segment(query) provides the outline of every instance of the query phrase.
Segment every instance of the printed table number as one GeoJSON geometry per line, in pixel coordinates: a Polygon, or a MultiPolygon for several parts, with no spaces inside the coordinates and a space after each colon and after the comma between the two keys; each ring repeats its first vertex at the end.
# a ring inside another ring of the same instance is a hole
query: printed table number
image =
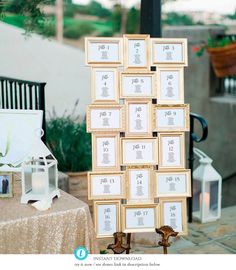
{"type": "Polygon", "coordinates": [[[125,198],[126,196],[125,179],[124,172],[105,172],[101,173],[95,172],[89,172],[88,175],[88,194],[89,200],[96,199],[113,199],[111,198],[118,199],[125,198]]]}
{"type": "Polygon", "coordinates": [[[114,201],[94,201],[94,217],[95,229],[97,238],[108,237],[112,237],[114,232],[116,232],[120,230],[120,201],[112,200],[114,201]]]}
{"type": "Polygon", "coordinates": [[[159,225],[158,206],[159,205],[153,204],[145,205],[122,205],[122,231],[126,233],[131,232],[154,232],[156,227],[157,229],[159,225]]]}

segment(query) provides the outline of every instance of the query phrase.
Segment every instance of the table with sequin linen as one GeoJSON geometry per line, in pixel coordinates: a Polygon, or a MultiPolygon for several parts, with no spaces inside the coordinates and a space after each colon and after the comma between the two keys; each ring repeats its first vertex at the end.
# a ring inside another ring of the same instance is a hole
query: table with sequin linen
{"type": "Polygon", "coordinates": [[[24,205],[20,203],[20,195],[16,195],[12,198],[0,198],[0,254],[72,254],[74,249],[80,246],[86,247],[90,254],[99,253],[97,245],[92,221],[88,205],[72,196],[62,191],[59,199],[55,199],[50,209],[46,211],[39,211],[34,208],[30,204],[24,205]]]}

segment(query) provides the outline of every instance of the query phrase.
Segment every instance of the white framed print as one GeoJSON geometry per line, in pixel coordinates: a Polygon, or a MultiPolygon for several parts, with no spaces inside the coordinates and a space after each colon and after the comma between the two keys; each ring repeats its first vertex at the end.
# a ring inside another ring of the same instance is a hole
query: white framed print
{"type": "Polygon", "coordinates": [[[43,114],[43,111],[39,110],[26,110],[0,109],[0,124],[1,128],[0,137],[0,171],[6,171],[10,172],[15,171],[21,171],[21,164],[25,159],[29,153],[35,140],[35,138],[41,134],[43,114]]]}
{"type": "Polygon", "coordinates": [[[89,105],[87,108],[87,132],[95,132],[114,131],[118,132],[120,131],[124,131],[124,106],[122,105],[89,105]]]}
{"type": "Polygon", "coordinates": [[[119,199],[126,198],[125,172],[88,172],[88,199],[91,200],[96,200],[115,199],[119,199]]]}
{"type": "Polygon", "coordinates": [[[156,71],[157,77],[157,104],[183,104],[184,102],[184,67],[180,67],[172,66],[168,65],[170,66],[157,67],[156,71]]]}
{"type": "Polygon", "coordinates": [[[96,133],[92,134],[92,170],[95,171],[119,171],[120,169],[120,143],[119,134],[115,133],[111,134],[101,134],[96,133]]]}
{"type": "Polygon", "coordinates": [[[86,37],[85,40],[85,48],[86,60],[86,64],[92,66],[122,66],[123,64],[123,38],[116,38],[110,37],[112,38],[96,37],[86,37]]]}
{"type": "Polygon", "coordinates": [[[148,168],[138,168],[136,169],[129,169],[126,171],[127,195],[127,203],[130,204],[139,204],[154,203],[154,191],[153,193],[154,187],[154,171],[148,168]]]}
{"type": "Polygon", "coordinates": [[[123,34],[124,42],[124,64],[125,68],[136,68],[149,69],[150,64],[149,63],[149,45],[150,35],[144,34],[139,34],[133,35],[125,34],[124,36],[123,34]]]}
{"type": "Polygon", "coordinates": [[[145,165],[157,165],[158,163],[158,142],[157,138],[121,138],[122,156],[122,165],[128,166],[145,165]]]}
{"type": "Polygon", "coordinates": [[[122,226],[122,232],[128,233],[143,232],[154,232],[156,228],[159,228],[160,221],[159,214],[159,205],[157,204],[143,204],[138,205],[123,205],[121,206],[122,226]]]}
{"type": "Polygon", "coordinates": [[[159,198],[166,197],[191,197],[191,174],[189,169],[185,170],[183,170],[174,172],[168,171],[156,171],[155,174],[155,197],[159,198]]]}
{"type": "Polygon", "coordinates": [[[159,144],[159,159],[158,170],[164,170],[168,169],[169,170],[184,169],[185,167],[185,136],[184,132],[180,132],[178,133],[160,133],[158,134],[159,144]]]}
{"type": "Polygon", "coordinates": [[[151,119],[152,113],[152,104],[151,100],[128,100],[125,102],[126,114],[126,121],[125,136],[128,137],[145,137],[152,136],[152,123],[151,119]]]}
{"type": "Polygon", "coordinates": [[[118,200],[108,200],[104,201],[94,201],[94,221],[96,236],[98,238],[113,237],[113,234],[120,231],[120,201],[118,200]]]}
{"type": "Polygon", "coordinates": [[[159,202],[160,204],[160,220],[161,226],[165,226],[166,225],[172,227],[173,230],[179,233],[178,235],[187,235],[188,231],[187,224],[187,219],[186,202],[186,198],[160,198],[159,202]]]}
{"type": "Polygon", "coordinates": [[[157,105],[153,106],[154,110],[154,131],[160,132],[183,131],[189,131],[190,127],[190,117],[189,104],[183,104],[181,105],[157,105]]]}
{"type": "Polygon", "coordinates": [[[155,72],[141,72],[137,73],[133,72],[122,72],[120,76],[120,98],[124,99],[137,98],[156,98],[156,76],[155,72]]]}
{"type": "Polygon", "coordinates": [[[186,66],[188,65],[187,52],[188,48],[187,47],[187,39],[183,38],[152,38],[151,41],[151,48],[152,52],[151,61],[151,65],[161,65],[172,64],[186,66]]]}
{"type": "Polygon", "coordinates": [[[91,68],[92,76],[91,75],[92,95],[92,103],[102,104],[103,103],[114,103],[119,104],[119,96],[118,77],[118,73],[117,68],[102,68],[98,67],[96,68],[91,68]]]}

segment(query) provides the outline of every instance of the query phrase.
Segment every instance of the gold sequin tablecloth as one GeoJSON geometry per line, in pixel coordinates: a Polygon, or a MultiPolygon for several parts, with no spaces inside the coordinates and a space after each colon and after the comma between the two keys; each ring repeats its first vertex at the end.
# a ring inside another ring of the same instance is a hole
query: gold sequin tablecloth
{"type": "Polygon", "coordinates": [[[87,248],[90,253],[99,253],[96,244],[94,229],[88,205],[81,201],[62,191],[59,199],[55,199],[50,209],[46,211],[39,211],[37,210],[29,204],[26,205],[20,204],[20,194],[12,198],[0,199],[0,254],[71,254],[76,247],[83,246],[87,248]]]}

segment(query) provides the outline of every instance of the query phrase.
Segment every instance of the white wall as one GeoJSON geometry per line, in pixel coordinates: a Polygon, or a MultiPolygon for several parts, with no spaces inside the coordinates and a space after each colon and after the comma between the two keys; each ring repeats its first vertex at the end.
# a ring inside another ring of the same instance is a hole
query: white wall
{"type": "Polygon", "coordinates": [[[53,105],[58,115],[60,115],[66,110],[71,111],[76,100],[79,99],[78,113],[84,116],[86,105],[90,104],[90,73],[89,68],[85,66],[85,56],[82,50],[58,43],[35,34],[33,34],[29,37],[25,37],[24,30],[2,23],[0,23],[0,76],[43,82],[47,82],[46,89],[46,107],[47,111],[52,111],[53,105]]]}

